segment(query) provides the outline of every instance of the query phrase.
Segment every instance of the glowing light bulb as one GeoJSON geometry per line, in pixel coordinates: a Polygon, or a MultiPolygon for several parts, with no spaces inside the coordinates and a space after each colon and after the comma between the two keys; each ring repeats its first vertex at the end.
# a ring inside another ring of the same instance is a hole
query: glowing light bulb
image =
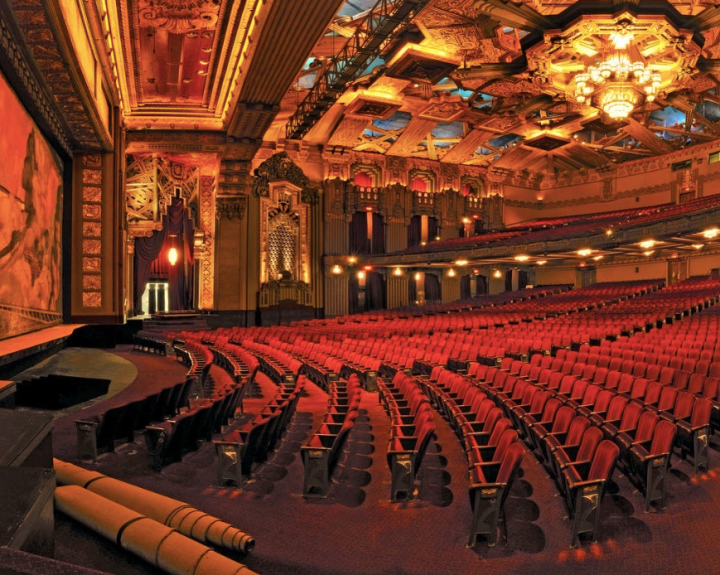
{"type": "Polygon", "coordinates": [[[169,251],[168,253],[168,257],[169,263],[173,266],[175,266],[178,260],[178,252],[176,248],[172,247],[169,251]]]}

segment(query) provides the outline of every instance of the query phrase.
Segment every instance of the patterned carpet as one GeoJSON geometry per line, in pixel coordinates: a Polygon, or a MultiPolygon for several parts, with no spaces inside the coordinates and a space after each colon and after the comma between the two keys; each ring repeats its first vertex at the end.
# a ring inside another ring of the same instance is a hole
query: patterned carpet
{"type": "MultiPolygon", "coordinates": [[[[474,550],[465,547],[471,517],[467,491],[466,463],[458,441],[448,425],[437,414],[438,436],[423,464],[414,501],[390,504],[390,475],[385,456],[389,434],[389,420],[374,394],[364,393],[360,413],[343,454],[328,499],[305,500],[301,495],[303,468],[298,450],[324,414],[327,395],[312,384],[307,384],[307,395],[300,400],[296,415],[279,449],[240,490],[217,486],[214,448],[207,444],[159,473],[152,472],[142,438],[113,454],[101,457],[96,470],[187,502],[239,526],[256,537],[257,545],[252,555],[236,558],[252,569],[263,574],[385,574],[520,573],[718,573],[715,536],[720,530],[720,475],[715,469],[694,478],[691,465],[674,457],[666,510],[644,514],[642,496],[617,470],[602,509],[601,533],[597,543],[584,542],[578,549],[570,549],[570,527],[563,504],[550,477],[530,452],[525,455],[522,478],[516,482],[506,504],[508,540],[491,549],[479,542],[474,550]]],[[[157,572],[61,516],[57,517],[56,559],[113,573],[130,575],[157,572]]],[[[178,368],[171,360],[122,349],[115,353],[137,365],[140,376],[120,394],[144,393],[147,386],[175,380],[178,368]]],[[[259,391],[246,400],[246,411],[239,423],[253,416],[273,395],[274,386],[265,376],[258,376],[259,391]]],[[[60,420],[55,438],[56,453],[73,463],[75,444],[69,421],[60,420]]],[[[228,377],[215,366],[210,373],[216,378],[228,377]]],[[[718,458],[716,446],[711,457],[718,458]]]]}

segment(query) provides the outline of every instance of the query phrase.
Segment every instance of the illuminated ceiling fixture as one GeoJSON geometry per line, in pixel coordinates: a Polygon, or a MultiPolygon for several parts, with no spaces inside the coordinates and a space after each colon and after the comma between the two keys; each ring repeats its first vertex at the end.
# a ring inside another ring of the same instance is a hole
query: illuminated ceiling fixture
{"type": "Polygon", "coordinates": [[[516,261],[523,262],[527,261],[529,258],[529,256],[527,255],[516,255],[514,258],[516,261]]]}
{"type": "Polygon", "coordinates": [[[582,257],[589,256],[592,252],[594,250],[589,249],[585,248],[587,249],[581,249],[577,251],[577,254],[582,257]]]}
{"type": "Polygon", "coordinates": [[[712,228],[707,230],[702,233],[705,238],[708,239],[713,239],[717,237],[720,233],[720,229],[716,228],[712,228]]]}
{"type": "Polygon", "coordinates": [[[586,71],[575,76],[575,99],[582,104],[588,98],[593,97],[593,105],[609,115],[613,119],[620,119],[627,118],[638,105],[642,104],[643,100],[651,103],[655,98],[661,85],[662,78],[660,73],[647,67],[640,61],[632,62],[625,51],[627,44],[623,43],[621,49],[597,65],[593,66],[588,66],[586,71]]]}
{"type": "Polygon", "coordinates": [[[357,262],[357,258],[353,256],[350,256],[348,260],[349,264],[355,264],[357,262]]]}
{"type": "Polygon", "coordinates": [[[654,252],[654,250],[649,250],[642,253],[646,256],[649,256],[653,254],[654,252]]]}
{"type": "Polygon", "coordinates": [[[547,260],[539,260],[535,262],[536,264],[541,266],[546,264],[547,262],[547,260]]]}
{"type": "Polygon", "coordinates": [[[459,266],[464,266],[468,264],[469,263],[468,260],[460,259],[458,260],[456,260],[455,264],[459,266]]]}
{"type": "Polygon", "coordinates": [[[612,229],[607,229],[609,230],[605,230],[607,231],[605,232],[607,236],[612,236],[614,232],[613,231],[612,229]]]}
{"type": "Polygon", "coordinates": [[[697,250],[699,250],[703,248],[704,246],[704,244],[697,243],[699,244],[692,244],[692,247],[697,250]]]}
{"type": "Polygon", "coordinates": [[[640,247],[646,250],[650,249],[651,248],[655,245],[655,241],[653,240],[647,240],[639,243],[640,247]]]}
{"type": "Polygon", "coordinates": [[[598,261],[602,259],[603,259],[604,256],[602,255],[598,255],[594,257],[593,256],[593,260],[598,261]]]}

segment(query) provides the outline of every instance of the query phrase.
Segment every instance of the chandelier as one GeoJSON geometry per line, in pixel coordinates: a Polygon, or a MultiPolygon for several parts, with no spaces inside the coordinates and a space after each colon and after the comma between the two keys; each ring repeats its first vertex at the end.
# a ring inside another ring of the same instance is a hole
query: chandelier
{"type": "Polygon", "coordinates": [[[627,118],[635,107],[641,104],[643,99],[651,103],[658,93],[662,79],[660,73],[651,69],[638,61],[632,62],[624,50],[630,41],[625,35],[621,40],[615,39],[614,43],[618,51],[597,65],[587,67],[586,71],[575,76],[575,98],[580,104],[590,97],[594,97],[594,105],[614,119],[627,118]]]}

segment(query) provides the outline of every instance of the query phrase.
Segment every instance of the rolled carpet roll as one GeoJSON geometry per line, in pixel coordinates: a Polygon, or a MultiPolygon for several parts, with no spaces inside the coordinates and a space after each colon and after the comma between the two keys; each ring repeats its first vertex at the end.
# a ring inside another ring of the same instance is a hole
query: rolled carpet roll
{"type": "Polygon", "coordinates": [[[69,463],[54,459],[54,466],[59,485],[77,485],[166,525],[195,540],[235,551],[250,553],[256,544],[253,537],[229,524],[192,507],[185,503],[109,477],[96,472],[87,470],[69,463]]]}
{"type": "Polygon", "coordinates": [[[253,571],[238,563],[179,533],[171,528],[76,485],[56,487],[55,500],[57,509],[127,550],[172,575],[254,575],[253,571]]]}

